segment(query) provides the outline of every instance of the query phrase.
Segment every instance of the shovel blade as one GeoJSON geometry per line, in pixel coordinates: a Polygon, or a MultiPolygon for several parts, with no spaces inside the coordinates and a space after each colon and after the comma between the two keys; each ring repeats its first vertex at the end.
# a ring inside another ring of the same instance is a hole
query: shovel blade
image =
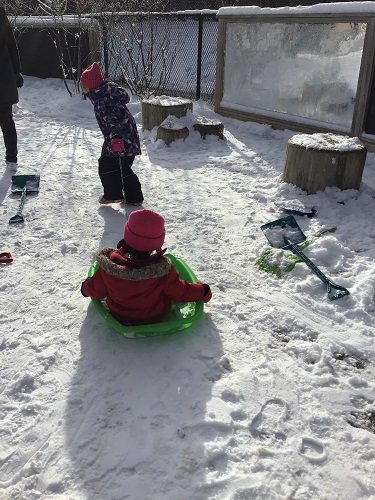
{"type": "Polygon", "coordinates": [[[11,189],[12,193],[22,193],[25,186],[26,186],[26,193],[39,193],[40,175],[36,174],[30,175],[16,175],[12,176],[12,184],[11,189]]]}
{"type": "Polygon", "coordinates": [[[300,228],[294,216],[290,215],[276,220],[261,226],[261,229],[272,247],[279,248],[288,248],[292,242],[292,244],[297,244],[306,240],[306,237],[300,228]]]}

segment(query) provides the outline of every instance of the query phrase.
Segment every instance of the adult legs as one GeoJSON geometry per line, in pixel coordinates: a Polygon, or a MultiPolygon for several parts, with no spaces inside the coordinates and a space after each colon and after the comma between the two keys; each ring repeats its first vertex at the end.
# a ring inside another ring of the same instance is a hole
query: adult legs
{"type": "Polygon", "coordinates": [[[6,161],[14,163],[17,163],[17,134],[12,112],[12,105],[5,106],[0,106],[0,126],[2,130],[6,153],[6,161]]]}

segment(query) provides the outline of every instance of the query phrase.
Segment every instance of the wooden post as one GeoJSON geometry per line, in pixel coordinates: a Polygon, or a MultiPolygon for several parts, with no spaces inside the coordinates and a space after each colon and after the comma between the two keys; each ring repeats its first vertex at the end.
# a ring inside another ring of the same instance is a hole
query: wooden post
{"type": "Polygon", "coordinates": [[[190,100],[181,98],[162,96],[142,101],[142,130],[152,130],[155,126],[159,126],[168,116],[172,115],[179,118],[186,115],[188,110],[193,111],[193,104],[190,100]]]}
{"type": "Polygon", "coordinates": [[[304,134],[296,135],[288,140],[282,181],[292,184],[311,194],[321,191],[330,186],[336,186],[342,190],[351,189],[359,189],[361,182],[367,151],[363,143],[357,138],[335,135],[330,133],[318,134],[304,134]]]}

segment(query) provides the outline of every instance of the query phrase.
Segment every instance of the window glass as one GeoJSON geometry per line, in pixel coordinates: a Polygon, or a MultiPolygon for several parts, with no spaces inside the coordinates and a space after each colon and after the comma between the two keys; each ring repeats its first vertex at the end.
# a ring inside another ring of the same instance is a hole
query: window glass
{"type": "Polygon", "coordinates": [[[366,27],[366,23],[269,23],[252,23],[228,23],[226,41],[224,69],[224,88],[222,106],[246,111],[265,114],[281,113],[339,125],[346,129],[350,129],[353,113],[366,27]]]}

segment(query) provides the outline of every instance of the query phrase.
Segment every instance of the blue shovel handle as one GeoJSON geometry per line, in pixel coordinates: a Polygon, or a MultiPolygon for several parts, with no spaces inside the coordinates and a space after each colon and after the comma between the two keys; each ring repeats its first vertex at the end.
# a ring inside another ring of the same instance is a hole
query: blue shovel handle
{"type": "Polygon", "coordinates": [[[345,296],[350,295],[350,292],[344,287],[333,282],[323,274],[317,266],[294,244],[290,241],[291,240],[284,235],[284,240],[294,253],[300,257],[307,265],[319,278],[322,282],[326,284],[328,297],[331,300],[336,300],[340,298],[345,296]]]}
{"type": "Polygon", "coordinates": [[[9,223],[22,223],[24,222],[24,218],[22,214],[23,209],[25,202],[27,194],[27,190],[26,185],[25,185],[22,192],[17,213],[12,217],[9,219],[9,223]]]}

